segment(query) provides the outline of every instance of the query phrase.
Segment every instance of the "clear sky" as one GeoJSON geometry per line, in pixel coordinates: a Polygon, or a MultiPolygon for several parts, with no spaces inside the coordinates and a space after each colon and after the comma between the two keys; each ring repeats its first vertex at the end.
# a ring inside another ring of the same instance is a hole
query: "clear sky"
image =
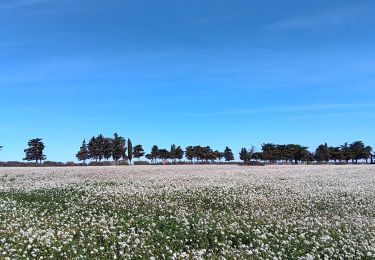
{"type": "Polygon", "coordinates": [[[89,138],[100,133],[110,136],[116,131],[121,135],[132,139],[134,144],[142,143],[147,151],[154,143],[164,148],[173,143],[185,147],[189,145],[209,145],[216,149],[223,149],[227,144],[237,153],[241,147],[253,144],[259,149],[264,142],[305,144],[313,150],[320,143],[327,142],[331,145],[339,145],[347,141],[362,140],[375,147],[375,2],[371,0],[322,0],[312,1],[290,0],[198,0],[0,0],[0,145],[6,146],[0,153],[0,160],[22,160],[23,152],[29,138],[42,137],[47,145],[46,153],[49,160],[73,160],[83,138],[89,138]]]}

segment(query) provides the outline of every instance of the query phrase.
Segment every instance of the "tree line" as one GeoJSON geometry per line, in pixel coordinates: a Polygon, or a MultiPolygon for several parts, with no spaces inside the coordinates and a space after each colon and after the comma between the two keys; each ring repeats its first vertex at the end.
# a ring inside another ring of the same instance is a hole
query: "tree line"
{"type": "Polygon", "coordinates": [[[258,153],[256,152],[248,155],[251,159],[251,155],[254,160],[265,161],[271,163],[289,162],[294,163],[304,162],[308,163],[315,162],[321,163],[323,162],[327,163],[332,162],[343,162],[350,163],[348,162],[358,163],[359,160],[364,160],[368,163],[369,158],[373,164],[373,148],[365,145],[363,141],[356,141],[352,143],[346,143],[340,146],[328,146],[327,143],[319,145],[314,152],[309,152],[308,147],[295,144],[282,145],[269,143],[262,145],[262,152],[258,153]]]}
{"type": "MultiPolygon", "coordinates": [[[[174,163],[181,162],[184,158],[191,163],[208,163],[233,162],[235,159],[233,152],[228,146],[222,151],[212,149],[210,146],[189,146],[184,149],[180,146],[172,144],[169,149],[165,148],[160,148],[156,145],[152,146],[150,153],[146,154],[142,145],[138,144],[134,146],[129,138],[127,139],[115,133],[112,137],[106,137],[101,134],[90,139],[88,143],[84,139],[76,155],[77,160],[86,164],[86,161],[97,162],[108,161],[112,160],[116,165],[120,161],[131,164],[134,157],[137,161],[144,157],[153,164],[162,163],[174,163]]],[[[374,163],[372,147],[366,145],[361,141],[357,141],[350,143],[346,143],[340,146],[330,146],[326,143],[319,145],[314,152],[309,152],[308,147],[297,144],[276,144],[270,143],[262,144],[261,151],[256,151],[255,147],[246,148],[242,148],[239,153],[239,159],[245,163],[259,162],[272,164],[283,163],[328,163],[332,162],[337,163],[357,163],[362,160],[368,162],[374,163]]],[[[44,153],[45,146],[42,138],[35,138],[28,141],[28,148],[24,149],[25,155],[24,160],[39,163],[46,160],[46,156],[44,153]]],[[[0,146],[1,151],[4,146],[0,146]]]]}

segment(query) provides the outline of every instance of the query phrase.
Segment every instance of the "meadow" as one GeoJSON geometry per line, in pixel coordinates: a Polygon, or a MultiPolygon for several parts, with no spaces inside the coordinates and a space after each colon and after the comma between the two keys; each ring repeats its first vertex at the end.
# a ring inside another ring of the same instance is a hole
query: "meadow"
{"type": "Polygon", "coordinates": [[[217,165],[207,166],[175,166],[74,167],[56,168],[0,168],[0,259],[185,259],[375,259],[375,169],[374,165],[276,166],[254,167],[217,165]]]}

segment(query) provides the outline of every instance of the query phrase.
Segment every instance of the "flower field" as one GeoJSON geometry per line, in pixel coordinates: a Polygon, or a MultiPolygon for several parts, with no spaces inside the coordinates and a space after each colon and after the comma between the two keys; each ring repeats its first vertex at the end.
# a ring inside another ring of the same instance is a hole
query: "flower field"
{"type": "Polygon", "coordinates": [[[0,168],[0,259],[148,259],[375,259],[375,167],[370,165],[346,166],[277,166],[255,167],[225,166],[184,166],[85,167],[69,168],[0,168]]]}

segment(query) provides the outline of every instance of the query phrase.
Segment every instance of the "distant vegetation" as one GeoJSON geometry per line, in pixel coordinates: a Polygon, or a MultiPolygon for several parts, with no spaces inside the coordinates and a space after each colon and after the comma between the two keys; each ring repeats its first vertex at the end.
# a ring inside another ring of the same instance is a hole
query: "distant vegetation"
{"type": "MultiPolygon", "coordinates": [[[[133,146],[132,141],[121,136],[116,133],[111,137],[105,137],[101,134],[95,137],[92,137],[87,144],[85,138],[75,156],[82,165],[86,165],[87,161],[91,165],[95,165],[132,164],[133,157],[137,160],[133,164],[165,164],[188,163],[232,163],[235,159],[234,155],[231,149],[227,146],[224,151],[214,150],[209,146],[189,146],[184,149],[180,146],[173,145],[168,149],[164,148],[160,148],[156,145],[152,146],[150,153],[146,154],[142,145],[140,144],[133,146]],[[141,161],[142,157],[146,159],[141,161]]],[[[314,152],[309,151],[308,147],[297,144],[277,144],[269,143],[263,144],[260,151],[256,151],[254,145],[250,148],[242,148],[239,153],[239,157],[242,162],[246,164],[251,164],[255,162],[271,164],[330,163],[360,163],[358,162],[374,163],[373,158],[373,148],[365,145],[363,141],[356,141],[351,143],[346,143],[338,147],[328,146],[327,143],[319,145],[314,152]]],[[[45,161],[47,157],[43,154],[45,146],[41,138],[31,139],[28,143],[28,148],[24,150],[25,154],[24,160],[29,161],[35,161],[37,164],[45,161]]],[[[45,162],[48,166],[59,166],[63,164],[56,162],[45,162]]],[[[17,162],[11,162],[11,164],[17,166],[21,165],[26,166],[30,165],[17,162]]],[[[1,163],[0,166],[8,166],[8,164],[1,163]]],[[[72,162],[68,165],[78,165],[72,162]]],[[[0,146],[1,151],[4,146],[0,146]]]]}

